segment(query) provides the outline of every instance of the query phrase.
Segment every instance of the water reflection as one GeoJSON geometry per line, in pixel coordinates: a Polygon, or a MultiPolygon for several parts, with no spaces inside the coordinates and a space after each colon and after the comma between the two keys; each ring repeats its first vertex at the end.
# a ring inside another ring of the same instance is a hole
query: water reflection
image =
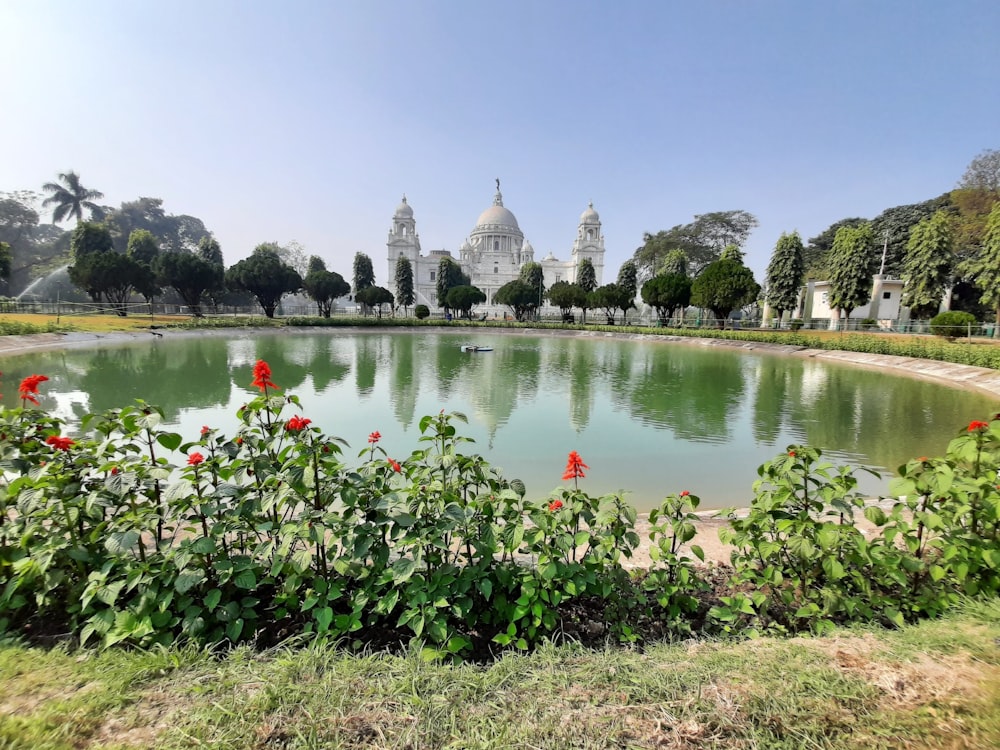
{"type": "Polygon", "coordinates": [[[939,454],[961,425],[997,411],[992,399],[931,383],[804,358],[683,345],[590,338],[479,334],[475,343],[494,346],[493,353],[462,353],[469,336],[418,332],[357,334],[284,332],[155,340],[99,349],[36,353],[0,360],[10,394],[19,379],[34,372],[49,375],[42,407],[77,421],[85,413],[123,406],[138,398],[160,405],[179,431],[194,440],[201,423],[233,430],[236,410],[249,393],[253,361],[267,359],[283,392],[299,395],[305,413],[323,430],[361,445],[369,431],[380,429],[389,455],[403,456],[417,447],[417,419],[442,410],[466,412],[471,422],[460,431],[477,442],[467,450],[483,452],[493,464],[523,479],[534,494],[557,486],[568,450],[579,450],[591,466],[584,487],[595,494],[629,488],[635,502],[648,508],[669,491],[686,488],[700,495],[708,507],[746,500],[758,465],[794,442],[809,442],[838,462],[893,469],[913,456],[939,454]]]}

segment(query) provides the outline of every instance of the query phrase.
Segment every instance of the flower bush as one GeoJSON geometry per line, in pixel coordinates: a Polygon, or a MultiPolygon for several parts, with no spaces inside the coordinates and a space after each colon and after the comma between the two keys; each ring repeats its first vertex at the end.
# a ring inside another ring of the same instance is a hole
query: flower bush
{"type": "Polygon", "coordinates": [[[1000,421],[972,422],[952,441],[944,458],[918,458],[902,467],[893,489],[900,497],[886,508],[859,497],[852,471],[822,462],[819,450],[795,445],[761,468],[749,516],[731,516],[721,535],[734,546],[732,579],[726,590],[711,592],[704,578],[696,532],[698,497],[687,490],[669,496],[649,515],[652,569],[636,577],[623,568],[639,542],[636,510],[618,495],[592,496],[579,487],[588,466],[576,451],[569,453],[562,486],[538,501],[529,499],[522,481],[507,479],[481,456],[464,451],[470,441],[457,431],[464,415],[443,412],[420,419],[418,447],[402,461],[387,455],[380,432],[372,431],[353,462],[344,456],[345,442],[314,427],[296,396],[281,393],[266,362],[256,362],[250,383],[259,393],[238,410],[239,426],[231,437],[206,424],[193,442],[163,427],[163,412],[145,402],[85,417],[75,438],[64,436],[65,425],[39,408],[41,374],[22,381],[19,407],[0,409],[0,630],[26,631],[47,622],[74,633],[82,643],[153,645],[181,638],[209,643],[266,642],[297,634],[323,638],[420,642],[429,654],[457,659],[497,648],[526,649],[579,623],[581,607],[600,620],[598,630],[628,642],[650,633],[687,633],[696,625],[711,631],[824,631],[837,622],[860,619],[895,624],[942,611],[963,594],[994,595],[1000,590],[1000,421]],[[880,531],[866,538],[852,523],[862,512],[880,531]]]}

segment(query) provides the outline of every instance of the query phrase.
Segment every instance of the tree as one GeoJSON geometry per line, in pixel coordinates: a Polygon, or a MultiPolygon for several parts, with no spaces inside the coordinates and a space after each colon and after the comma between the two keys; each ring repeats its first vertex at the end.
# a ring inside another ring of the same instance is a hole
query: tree
{"type": "Polygon", "coordinates": [[[105,297],[120,317],[127,316],[127,303],[138,286],[148,283],[149,274],[148,270],[130,258],[113,251],[89,255],[85,257],[85,264],[89,277],[89,284],[105,297]]]}
{"type": "Polygon", "coordinates": [[[225,280],[230,287],[247,292],[254,296],[268,318],[273,318],[278,304],[285,294],[298,291],[302,286],[302,279],[296,271],[281,260],[278,246],[274,243],[264,243],[257,246],[250,257],[240,261],[226,271],[225,280]]]}
{"type": "Polygon", "coordinates": [[[523,321],[527,319],[528,314],[537,304],[536,289],[518,278],[501,286],[494,295],[494,301],[498,303],[509,307],[517,321],[523,321]]]}
{"type": "Polygon", "coordinates": [[[72,171],[58,175],[58,182],[51,182],[43,184],[43,190],[50,194],[43,202],[43,207],[54,206],[53,213],[53,223],[60,223],[69,218],[76,218],[78,225],[83,219],[84,210],[88,211],[92,219],[100,220],[104,218],[103,209],[93,201],[98,200],[104,197],[103,193],[85,188],[80,181],[79,175],[72,171]]]}
{"type": "Polygon", "coordinates": [[[397,260],[395,272],[396,303],[404,308],[404,314],[408,314],[408,309],[415,301],[413,268],[411,262],[407,257],[400,255],[397,260]]]}
{"type": "Polygon", "coordinates": [[[666,326],[674,316],[676,310],[685,308],[690,304],[692,282],[686,275],[678,273],[669,273],[656,276],[644,283],[641,292],[643,301],[655,309],[661,325],[666,326]]]}
{"type": "Polygon", "coordinates": [[[700,307],[710,309],[722,328],[731,311],[755,301],[760,289],[759,284],[754,280],[752,272],[740,262],[731,258],[721,258],[707,265],[691,284],[691,302],[700,307]]]}
{"type": "Polygon", "coordinates": [[[7,292],[11,297],[22,291],[35,279],[42,278],[70,260],[69,244],[70,233],[53,224],[40,224],[38,211],[33,207],[41,201],[41,196],[30,191],[0,192],[0,242],[9,243],[12,256],[12,263],[7,292]]]}
{"type": "Polygon", "coordinates": [[[279,247],[279,256],[284,263],[293,268],[302,278],[309,273],[309,257],[306,252],[304,247],[297,240],[292,240],[279,247]]]}
{"type": "Polygon", "coordinates": [[[12,260],[13,258],[10,244],[6,242],[0,242],[0,279],[7,280],[10,276],[12,268],[12,260]]]}
{"type": "Polygon", "coordinates": [[[163,199],[148,197],[141,197],[136,200],[121,203],[119,208],[108,210],[105,219],[111,229],[116,251],[122,253],[126,252],[127,241],[133,231],[142,228],[151,232],[163,252],[197,251],[201,240],[210,235],[203,222],[196,217],[184,215],[170,215],[163,209],[163,199]]]}
{"type": "Polygon", "coordinates": [[[1000,150],[991,150],[987,149],[980,153],[971,161],[958,185],[959,189],[973,189],[1000,193],[1000,150]]]}
{"type": "Polygon", "coordinates": [[[340,274],[326,270],[325,266],[319,258],[314,255],[312,260],[320,260],[319,264],[310,263],[310,267],[314,269],[304,278],[303,285],[307,295],[317,303],[319,315],[325,318],[331,317],[332,308],[335,300],[350,293],[351,289],[350,285],[340,274]],[[321,264],[323,267],[314,267],[321,264]]]}
{"type": "Polygon", "coordinates": [[[606,316],[608,325],[614,325],[617,309],[627,310],[628,306],[634,304],[632,297],[628,294],[628,290],[615,283],[611,283],[597,288],[588,295],[588,305],[593,309],[602,309],[606,316]]]}
{"type": "Polygon", "coordinates": [[[202,259],[214,265],[224,266],[224,259],[220,244],[213,236],[209,235],[199,239],[197,252],[202,259]]]}
{"type": "Polygon", "coordinates": [[[392,306],[394,302],[394,297],[390,291],[382,287],[373,285],[364,288],[355,295],[355,299],[367,308],[375,308],[379,318],[382,318],[382,306],[387,305],[392,306]]]}
{"type": "Polygon", "coordinates": [[[629,298],[629,302],[626,308],[623,309],[623,325],[627,314],[627,310],[636,308],[635,299],[638,293],[637,270],[635,263],[631,260],[626,260],[620,268],[617,279],[617,284],[629,298]]]}
{"type": "Polygon", "coordinates": [[[825,280],[829,278],[827,263],[837,231],[842,227],[853,227],[867,222],[862,218],[854,217],[843,219],[834,223],[820,234],[810,239],[804,251],[805,278],[813,280],[825,280]]]}
{"type": "Polygon", "coordinates": [[[870,301],[873,274],[871,268],[873,257],[871,250],[873,244],[871,226],[868,222],[854,227],[841,227],[836,234],[830,256],[829,263],[830,277],[829,302],[831,309],[841,310],[845,317],[849,317],[852,310],[870,301]]]}
{"type": "Polygon", "coordinates": [[[78,287],[86,292],[94,303],[100,302],[103,294],[102,279],[95,272],[94,260],[97,256],[114,252],[110,231],[106,225],[92,222],[79,222],[72,231],[70,243],[71,253],[74,263],[68,269],[70,280],[78,287]]]}
{"type": "Polygon", "coordinates": [[[470,285],[459,285],[461,286],[452,287],[448,292],[446,300],[448,308],[459,311],[463,317],[469,318],[473,307],[486,301],[486,295],[477,287],[470,285]]]}
{"type": "Polygon", "coordinates": [[[584,258],[580,263],[576,282],[587,294],[597,288],[596,270],[590,258],[584,258]]]}
{"type": "Polygon", "coordinates": [[[306,276],[317,271],[324,271],[328,270],[326,265],[322,258],[313,254],[309,259],[306,272],[306,276]]]}
{"type": "Polygon", "coordinates": [[[370,257],[363,253],[357,252],[354,259],[353,266],[353,286],[355,294],[368,287],[374,286],[375,278],[372,262],[370,257]]]}
{"type": "Polygon", "coordinates": [[[678,274],[688,276],[688,261],[686,253],[680,249],[675,249],[666,253],[659,268],[659,275],[663,275],[678,274]]]}
{"type": "Polygon", "coordinates": [[[951,279],[954,259],[952,223],[946,211],[940,211],[916,224],[911,232],[903,268],[904,290],[903,303],[910,308],[913,316],[919,318],[931,318],[939,311],[942,298],[951,279]]]}
{"type": "Polygon", "coordinates": [[[645,233],[642,246],[636,250],[633,257],[640,277],[646,279],[652,277],[670,251],[680,250],[685,253],[692,273],[697,273],[709,263],[716,259],[727,245],[743,246],[754,228],[758,225],[758,219],[742,209],[696,215],[693,222],[653,234],[645,233]]]}
{"type": "Polygon", "coordinates": [[[547,297],[550,303],[559,307],[564,322],[570,322],[572,315],[572,308],[577,307],[584,309],[587,301],[587,293],[579,284],[560,281],[553,284],[547,292],[547,297]]]}
{"type": "Polygon", "coordinates": [[[777,319],[780,321],[784,312],[794,310],[797,304],[805,271],[804,256],[804,249],[801,238],[796,231],[790,234],[782,233],[777,242],[766,271],[767,302],[777,314],[777,319]]]}
{"type": "Polygon", "coordinates": [[[159,254],[159,249],[155,237],[147,230],[134,230],[129,238],[126,256],[139,266],[134,283],[135,290],[143,296],[147,302],[151,302],[153,298],[161,293],[157,280],[157,275],[154,270],[156,260],[159,254]]]}
{"type": "Polygon", "coordinates": [[[448,293],[455,286],[469,285],[472,281],[462,270],[460,265],[448,256],[442,256],[439,262],[436,283],[436,294],[438,305],[448,311],[447,299],[448,293]]]}
{"type": "Polygon", "coordinates": [[[541,264],[536,262],[528,262],[523,265],[520,270],[519,278],[534,290],[534,302],[528,313],[536,314],[541,306],[545,291],[544,282],[544,273],[541,264]]]}
{"type": "Polygon", "coordinates": [[[964,269],[982,291],[980,302],[995,309],[995,324],[994,337],[1000,330],[1000,202],[997,202],[989,214],[981,254],[967,262],[964,269]]]}
{"type": "Polygon", "coordinates": [[[870,266],[874,271],[883,268],[882,261],[883,253],[885,258],[883,273],[894,276],[901,275],[911,230],[922,220],[931,216],[938,211],[950,207],[950,197],[946,194],[920,203],[897,206],[885,210],[871,221],[872,242],[870,266]]]}
{"type": "MultiPolygon", "coordinates": [[[[202,304],[204,296],[210,291],[222,289],[225,277],[225,270],[223,266],[209,261],[197,254],[182,251],[162,253],[158,258],[155,267],[159,281],[175,290],[195,317],[203,317],[202,304]]],[[[252,293],[252,290],[241,287],[252,293]]]]}

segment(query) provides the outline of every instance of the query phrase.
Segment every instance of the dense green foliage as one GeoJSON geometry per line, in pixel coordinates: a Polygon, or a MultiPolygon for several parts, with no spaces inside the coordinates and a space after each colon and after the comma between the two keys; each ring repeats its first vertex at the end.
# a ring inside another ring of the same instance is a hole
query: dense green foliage
{"type": "Polygon", "coordinates": [[[551,286],[546,295],[549,302],[559,308],[564,321],[570,321],[573,308],[584,310],[587,302],[587,292],[579,284],[562,281],[558,281],[551,286]]]}
{"type": "Polygon", "coordinates": [[[762,467],[748,517],[731,517],[722,537],[735,544],[733,579],[708,609],[702,602],[707,583],[680,545],[695,541],[697,499],[686,492],[671,494],[650,517],[653,567],[644,579],[630,578],[620,565],[638,543],[635,510],[618,495],[592,497],[579,487],[588,466],[571,451],[563,480],[573,481],[540,501],[528,499],[522,482],[504,479],[482,456],[466,453],[456,426],[462,415],[442,413],[420,419],[419,447],[402,460],[385,455],[377,431],[350,462],[343,441],[312,428],[297,397],[280,392],[266,363],[257,361],[252,380],[261,393],[241,407],[234,437],[206,425],[193,442],[162,427],[162,411],[146,403],[83,418],[83,435],[70,439],[61,420],[34,407],[44,377],[32,375],[20,384],[21,406],[0,411],[0,459],[8,476],[0,497],[0,629],[18,629],[48,618],[68,627],[85,643],[148,645],[182,639],[235,642],[292,635],[363,637],[366,631],[405,633],[438,655],[462,656],[491,643],[524,650],[558,632],[576,600],[600,601],[607,631],[628,642],[647,632],[688,633],[697,619],[703,630],[827,631],[836,622],[861,621],[896,625],[945,611],[963,594],[995,595],[1000,589],[1000,421],[971,423],[950,445],[944,458],[915,458],[900,469],[891,508],[866,504],[849,469],[824,464],[818,451],[798,445],[762,467]],[[866,538],[850,521],[861,512],[878,530],[866,538]]]}
{"type": "Polygon", "coordinates": [[[438,305],[444,309],[448,309],[447,300],[448,292],[453,288],[459,286],[466,286],[472,284],[469,276],[463,272],[461,266],[448,256],[444,256],[439,260],[436,283],[436,297],[438,305]]]}
{"type": "Polygon", "coordinates": [[[303,287],[307,295],[317,303],[319,314],[325,318],[330,318],[334,302],[337,298],[347,295],[350,291],[350,285],[339,273],[328,271],[324,267],[315,269],[308,273],[303,282],[303,287]]]}
{"type": "Polygon", "coordinates": [[[675,273],[665,273],[656,276],[644,283],[641,292],[643,301],[655,309],[661,326],[667,325],[678,309],[683,310],[690,303],[692,282],[686,275],[675,273]]]}
{"type": "Polygon", "coordinates": [[[407,257],[400,255],[397,261],[395,272],[395,301],[397,305],[402,307],[405,315],[409,308],[415,302],[414,280],[414,276],[412,264],[407,257]]]}
{"type": "Polygon", "coordinates": [[[965,337],[978,332],[978,323],[975,317],[967,312],[959,311],[944,311],[931,318],[930,325],[931,334],[951,339],[958,337],[965,337]]]}
{"type": "Polygon", "coordinates": [[[921,220],[911,231],[903,264],[903,278],[905,282],[903,304],[910,306],[912,318],[929,318],[936,314],[941,304],[947,285],[951,282],[954,262],[954,244],[950,217],[943,211],[938,211],[932,216],[921,220]]]}
{"type": "Polygon", "coordinates": [[[634,306],[634,299],[627,290],[615,283],[610,283],[599,287],[589,294],[587,298],[587,306],[591,309],[599,309],[604,312],[608,325],[614,325],[616,316],[619,309],[624,311],[634,306]]]}
{"type": "Polygon", "coordinates": [[[448,292],[445,302],[445,306],[449,309],[454,310],[460,313],[462,317],[469,318],[473,307],[486,301],[486,295],[478,287],[470,285],[462,285],[451,288],[448,292]]]}
{"type": "Polygon", "coordinates": [[[738,260],[727,258],[721,258],[707,266],[693,281],[691,291],[691,300],[692,304],[709,309],[721,326],[733,310],[753,302],[760,291],[760,285],[754,280],[752,272],[738,260]]]}
{"type": "Polygon", "coordinates": [[[374,285],[375,281],[375,276],[372,263],[371,258],[364,253],[358,252],[355,256],[353,263],[353,286],[355,293],[374,285]]]}
{"type": "Polygon", "coordinates": [[[414,307],[414,316],[419,320],[423,320],[429,317],[430,311],[427,305],[419,304],[414,307]]]}
{"type": "Polygon", "coordinates": [[[801,239],[796,231],[790,234],[782,233],[776,245],[767,268],[765,285],[768,302],[780,321],[784,312],[793,310],[796,308],[805,272],[804,251],[801,239]]]}
{"type": "Polygon", "coordinates": [[[855,226],[844,226],[837,230],[828,262],[830,287],[829,292],[829,309],[842,311],[846,319],[854,309],[867,303],[871,294],[873,275],[871,264],[872,233],[870,224],[866,223],[855,226]]]}
{"type": "Polygon", "coordinates": [[[718,259],[724,248],[729,245],[740,247],[744,245],[750,233],[759,224],[755,216],[743,210],[733,210],[696,215],[693,222],[652,234],[646,233],[643,238],[643,245],[635,251],[633,258],[640,276],[646,280],[654,275],[671,252],[679,250],[684,253],[692,275],[696,275],[709,264],[718,259]]]}
{"type": "Polygon", "coordinates": [[[596,270],[590,258],[584,258],[579,265],[577,283],[587,294],[597,288],[596,270]]]}
{"type": "Polygon", "coordinates": [[[295,292],[302,288],[302,279],[296,271],[281,260],[279,249],[272,243],[265,243],[257,246],[251,256],[238,262],[225,272],[225,283],[232,288],[245,291],[254,296],[268,318],[273,318],[278,304],[285,294],[295,292]]]}
{"type": "Polygon", "coordinates": [[[370,311],[374,309],[378,318],[382,318],[384,306],[388,306],[391,308],[394,303],[394,297],[389,290],[380,286],[372,285],[362,289],[355,294],[355,299],[362,307],[366,314],[370,311]]]}
{"type": "Polygon", "coordinates": [[[987,220],[981,254],[967,262],[964,268],[972,277],[979,288],[982,292],[980,300],[982,304],[992,306],[996,312],[996,323],[1000,327],[1000,200],[993,205],[987,220]]]}
{"type": "Polygon", "coordinates": [[[7,280],[10,276],[12,268],[13,257],[11,247],[7,242],[0,241],[0,280],[7,280]]]}
{"type": "Polygon", "coordinates": [[[537,308],[539,300],[537,290],[520,279],[516,279],[506,283],[498,289],[494,296],[494,302],[509,307],[514,315],[515,320],[523,322],[527,319],[531,312],[537,308]]]}
{"type": "Polygon", "coordinates": [[[162,253],[157,259],[155,269],[161,283],[175,290],[195,317],[201,317],[203,297],[211,291],[221,289],[224,283],[225,273],[224,267],[210,262],[199,255],[183,251],[162,253]]]}

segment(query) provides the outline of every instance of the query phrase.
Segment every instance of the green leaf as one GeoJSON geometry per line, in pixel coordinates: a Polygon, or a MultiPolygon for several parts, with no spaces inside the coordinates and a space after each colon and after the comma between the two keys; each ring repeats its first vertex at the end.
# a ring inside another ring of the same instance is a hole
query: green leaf
{"type": "Polygon", "coordinates": [[[830,557],[824,557],[822,561],[822,567],[827,576],[833,580],[838,580],[844,577],[846,573],[842,564],[837,559],[830,557]]]}
{"type": "Polygon", "coordinates": [[[174,588],[179,594],[184,594],[205,580],[205,573],[201,570],[185,570],[178,575],[174,582],[174,588]]]}
{"type": "Polygon", "coordinates": [[[392,575],[394,583],[401,583],[406,581],[412,576],[416,569],[416,562],[410,558],[403,557],[394,561],[391,567],[392,575]]]}
{"type": "Polygon", "coordinates": [[[243,618],[236,618],[227,625],[226,630],[226,635],[229,640],[236,642],[238,641],[243,630],[244,624],[243,618]]]}
{"type": "Polygon", "coordinates": [[[317,632],[326,632],[332,623],[334,614],[332,608],[327,606],[327,607],[315,608],[313,615],[317,625],[317,632]]]}
{"type": "Polygon", "coordinates": [[[174,433],[160,433],[156,438],[158,443],[167,450],[174,451],[178,449],[182,442],[182,438],[180,434],[174,433]]]}
{"type": "Polygon", "coordinates": [[[204,606],[210,611],[215,609],[221,600],[222,594],[221,590],[216,588],[208,592],[204,599],[204,606]]]}
{"type": "Polygon", "coordinates": [[[105,542],[105,547],[111,554],[120,555],[125,553],[133,547],[139,539],[139,532],[132,530],[110,534],[105,542]]]}
{"type": "Polygon", "coordinates": [[[481,592],[485,599],[489,600],[491,596],[493,584],[489,578],[483,578],[479,580],[478,585],[479,591],[481,592]]]}
{"type": "Polygon", "coordinates": [[[233,580],[234,585],[238,588],[247,590],[255,588],[257,584],[256,575],[252,569],[245,569],[237,573],[233,580]]]}

